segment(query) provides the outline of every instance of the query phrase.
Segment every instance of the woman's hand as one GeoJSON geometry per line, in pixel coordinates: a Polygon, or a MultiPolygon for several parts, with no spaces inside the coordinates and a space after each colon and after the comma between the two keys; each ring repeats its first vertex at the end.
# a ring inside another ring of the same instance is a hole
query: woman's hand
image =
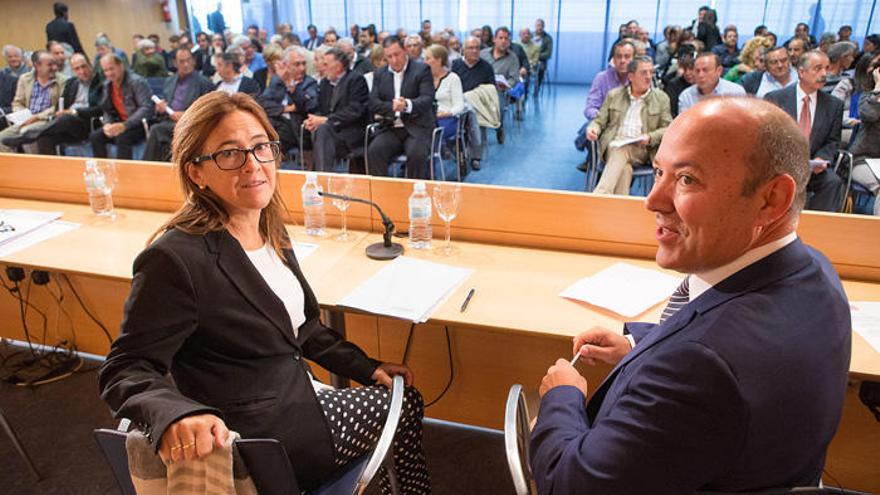
{"type": "Polygon", "coordinates": [[[414,374],[407,366],[393,363],[382,363],[374,372],[371,377],[375,381],[389,389],[391,388],[393,382],[392,377],[398,375],[404,376],[406,386],[412,386],[414,379],[414,374]]]}
{"type": "Polygon", "coordinates": [[[214,447],[220,448],[229,436],[229,430],[221,419],[212,414],[201,414],[186,417],[170,425],[161,438],[159,454],[163,461],[172,461],[191,460],[201,458],[211,453],[214,447]]]}

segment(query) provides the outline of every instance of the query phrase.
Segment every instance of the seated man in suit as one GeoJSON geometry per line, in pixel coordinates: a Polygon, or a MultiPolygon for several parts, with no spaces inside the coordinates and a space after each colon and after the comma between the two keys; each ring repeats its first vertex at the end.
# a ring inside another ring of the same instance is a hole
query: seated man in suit
{"type": "Polygon", "coordinates": [[[698,492],[749,492],[819,484],[827,449],[840,420],[848,376],[852,335],[849,305],[835,270],[825,257],[797,239],[796,227],[806,195],[808,144],[793,121],[774,105],[750,97],[709,98],[679,116],[669,127],[654,161],[656,182],[645,204],[657,219],[658,266],[689,274],[670,300],[658,323],[626,323],[623,332],[595,327],[574,338],[574,351],[587,363],[600,360],[616,366],[588,400],[588,383],[566,359],[559,359],[542,380],[540,413],[531,436],[531,467],[540,493],[557,495],[578,493],[675,495],[698,492]]]}
{"type": "Polygon", "coordinates": [[[146,80],[126,69],[122,58],[114,53],[107,53],[100,58],[100,64],[104,75],[102,107],[104,125],[89,134],[89,137],[95,158],[104,158],[108,157],[107,144],[113,141],[117,146],[117,159],[133,159],[133,146],[146,138],[142,120],[153,117],[152,91],[146,80]]]}
{"type": "Polygon", "coordinates": [[[391,159],[402,153],[406,155],[406,174],[408,178],[425,179],[431,177],[427,161],[430,151],[432,132],[436,123],[434,107],[434,91],[433,80],[429,67],[421,62],[410,60],[405,52],[402,40],[396,36],[390,36],[382,43],[388,65],[376,71],[369,102],[369,113],[382,121],[383,126],[369,145],[367,152],[369,171],[371,175],[386,176],[391,159]]]}
{"type": "Polygon", "coordinates": [[[95,73],[87,57],[79,52],[71,57],[70,61],[75,77],[70,79],[66,82],[62,93],[62,97],[65,103],[65,108],[59,108],[51,125],[42,131],[37,138],[37,146],[39,154],[50,155],[55,155],[57,145],[69,143],[76,143],[87,139],[92,127],[92,120],[100,117],[102,110],[101,106],[102,96],[102,83],[95,73]]]}
{"type": "Polygon", "coordinates": [[[319,105],[316,113],[309,115],[304,124],[307,130],[313,133],[314,159],[315,169],[319,171],[332,171],[335,162],[363,144],[364,130],[368,123],[369,92],[364,77],[358,73],[348,69],[350,62],[346,53],[337,46],[327,50],[324,56],[324,78],[321,82],[318,97],[319,105]]]}
{"type": "Polygon", "coordinates": [[[276,75],[271,79],[269,86],[260,97],[259,101],[265,110],[273,126],[278,133],[282,148],[285,153],[290,149],[298,146],[300,127],[307,116],[318,109],[318,86],[316,80],[306,74],[306,61],[302,51],[306,50],[301,47],[291,47],[285,51],[285,58],[275,66],[276,75]]]}
{"type": "Polygon", "coordinates": [[[837,98],[819,90],[824,86],[829,59],[822,51],[814,50],[803,54],[798,64],[798,84],[769,93],[764,98],[780,107],[794,119],[809,143],[812,174],[806,190],[814,195],[807,202],[807,209],[827,211],[837,211],[842,201],[843,189],[843,181],[834,171],[827,168],[835,161],[840,146],[844,103],[837,98]]]}
{"type": "Polygon", "coordinates": [[[599,152],[606,166],[594,192],[601,194],[629,195],[633,166],[648,163],[656,152],[665,131],[672,119],[669,98],[663,91],[652,89],[653,63],[649,57],[640,56],[633,59],[627,66],[628,85],[612,89],[607,95],[597,116],[587,127],[586,138],[591,141],[599,140],[599,152]],[[617,143],[638,138],[637,142],[621,145],[617,143]]]}
{"type": "Polygon", "coordinates": [[[160,161],[170,161],[171,155],[171,140],[176,123],[195,100],[214,89],[214,84],[199,72],[195,72],[195,60],[189,48],[180,46],[174,53],[174,64],[177,72],[166,80],[163,90],[163,99],[155,104],[155,114],[159,121],[151,126],[143,160],[160,161]]]}
{"type": "Polygon", "coordinates": [[[258,83],[250,77],[246,77],[240,73],[241,65],[239,56],[235,54],[226,52],[213,55],[213,64],[220,79],[215,88],[216,90],[231,94],[238,92],[245,93],[255,98],[260,94],[260,88],[258,83]]]}

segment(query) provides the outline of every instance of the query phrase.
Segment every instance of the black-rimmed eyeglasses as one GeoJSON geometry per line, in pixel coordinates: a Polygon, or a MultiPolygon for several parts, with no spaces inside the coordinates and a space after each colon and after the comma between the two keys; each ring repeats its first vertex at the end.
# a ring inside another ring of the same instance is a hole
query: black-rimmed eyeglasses
{"type": "Polygon", "coordinates": [[[229,171],[238,169],[245,165],[249,154],[253,154],[257,162],[264,163],[276,161],[280,154],[280,143],[277,141],[268,141],[270,142],[259,143],[250,148],[245,149],[237,148],[232,148],[220,150],[209,155],[200,156],[193,160],[193,163],[198,164],[208,160],[213,160],[220,169],[229,171]]]}

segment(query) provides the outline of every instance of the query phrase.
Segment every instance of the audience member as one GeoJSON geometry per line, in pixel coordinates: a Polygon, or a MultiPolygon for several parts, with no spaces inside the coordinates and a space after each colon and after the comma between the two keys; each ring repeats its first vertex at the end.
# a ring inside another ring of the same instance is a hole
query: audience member
{"type": "Polygon", "coordinates": [[[721,79],[722,69],[718,55],[713,52],[702,52],[696,58],[694,64],[694,84],[682,92],[679,97],[678,109],[679,113],[684,112],[705,98],[716,96],[745,96],[745,91],[740,85],[721,79]]]}
{"type": "Polygon", "coordinates": [[[368,123],[368,108],[370,96],[363,76],[349,69],[350,63],[347,53],[337,47],[332,47],[323,54],[325,78],[321,81],[318,97],[319,104],[316,111],[308,116],[304,123],[306,129],[312,133],[315,169],[319,171],[332,171],[336,161],[361,148],[364,144],[364,130],[368,123]]]}
{"type": "Polygon", "coordinates": [[[520,65],[518,57],[510,51],[510,32],[508,28],[504,27],[499,27],[495,32],[495,36],[493,42],[493,46],[485,48],[481,51],[481,57],[492,66],[494,74],[502,77],[507,86],[505,89],[514,87],[520,75],[520,65]]]}
{"type": "MultiPolygon", "coordinates": [[[[232,45],[227,48],[226,53],[232,54],[238,58],[240,66],[239,69],[239,73],[245,77],[253,79],[253,74],[250,70],[245,60],[245,55],[244,51],[240,48],[236,46],[232,45]]],[[[212,81],[216,83],[220,81],[220,77],[217,73],[213,77],[212,81]]],[[[264,88],[260,88],[261,92],[264,88]]]]}
{"type": "Polygon", "coordinates": [[[360,26],[357,24],[352,24],[349,28],[349,36],[352,40],[356,40],[355,41],[359,39],[360,30],[360,26]]]}
{"type": "Polygon", "coordinates": [[[298,147],[302,150],[302,145],[299,141],[300,128],[306,117],[317,110],[319,105],[318,94],[318,84],[314,79],[306,74],[306,61],[303,53],[305,49],[301,47],[292,47],[285,52],[283,60],[277,62],[277,75],[272,78],[269,86],[258,99],[279,136],[283,153],[287,153],[290,149],[298,147]]]}
{"type": "Polygon", "coordinates": [[[369,58],[360,57],[354,47],[352,41],[346,38],[344,38],[336,42],[336,46],[347,54],[351,64],[348,69],[358,73],[362,76],[373,71],[374,68],[369,58]]]}
{"type": "Polygon", "coordinates": [[[7,65],[0,71],[14,76],[18,78],[30,70],[24,60],[23,52],[20,48],[14,45],[8,44],[3,47],[3,55],[7,65]]]}
{"type": "Polygon", "coordinates": [[[771,49],[771,43],[769,38],[761,35],[754,37],[745,43],[740,53],[740,62],[725,73],[724,79],[734,83],[740,83],[744,76],[754,71],[764,72],[765,66],[763,58],[766,54],[766,50],[771,49]]]}
{"type": "Polygon", "coordinates": [[[384,50],[381,45],[378,44],[372,49],[370,62],[374,70],[367,73],[363,74],[367,84],[368,90],[372,90],[372,86],[375,70],[383,68],[387,65],[384,54],[384,50]]]}
{"type": "Polygon", "coordinates": [[[253,72],[253,78],[258,84],[262,91],[268,88],[275,73],[275,69],[276,63],[284,59],[284,55],[283,50],[277,45],[269,44],[264,47],[262,55],[265,66],[253,72]]]}
{"type": "Polygon", "coordinates": [[[608,93],[598,114],[590,123],[586,131],[586,138],[590,141],[599,141],[599,153],[605,166],[594,192],[601,194],[629,195],[634,164],[648,164],[656,152],[666,129],[672,120],[669,97],[661,91],[652,89],[653,73],[653,61],[647,57],[635,57],[627,66],[628,86],[615,88],[608,93]]]}
{"type": "Polygon", "coordinates": [[[450,67],[457,60],[462,59],[462,45],[460,39],[456,36],[450,34],[448,44],[450,67]]]}
{"type": "Polygon", "coordinates": [[[763,73],[757,87],[755,94],[758,98],[762,98],[769,92],[791,86],[796,85],[798,81],[798,71],[793,68],[790,63],[790,59],[786,48],[779,46],[768,51],[765,58],[766,72],[763,73]]]}
{"type": "Polygon", "coordinates": [[[34,137],[42,130],[48,126],[58,104],[64,82],[64,77],[57,73],[55,63],[52,55],[46,51],[38,50],[33,53],[31,58],[35,70],[26,73],[18,78],[16,90],[12,105],[12,112],[29,110],[31,114],[29,118],[20,124],[9,126],[0,132],[0,152],[12,152],[18,150],[25,141],[34,137]]]}
{"type": "MultiPolygon", "coordinates": [[[[1,113],[10,113],[12,110],[12,103],[15,96],[18,78],[14,73],[5,71],[0,71],[0,107],[1,113]]],[[[4,129],[8,124],[6,119],[0,116],[0,130],[4,129]]]]}
{"type": "Polygon", "coordinates": [[[667,69],[670,61],[677,52],[678,48],[679,38],[681,34],[681,27],[674,25],[669,25],[664,28],[664,40],[657,45],[654,58],[655,64],[659,66],[664,73],[667,69]]]}
{"type": "Polygon", "coordinates": [[[69,59],[74,53],[72,49],[68,44],[55,41],[48,42],[48,51],[52,54],[56,67],[56,71],[66,79],[74,76],[69,62],[69,59]]]}
{"type": "Polygon", "coordinates": [[[232,53],[221,53],[214,54],[214,64],[216,68],[216,73],[220,79],[215,89],[229,94],[240,92],[247,94],[255,98],[261,93],[261,89],[258,83],[251,78],[243,76],[240,72],[241,64],[239,57],[232,53]]]}
{"type": "Polygon", "coordinates": [[[207,23],[209,30],[216,34],[223,34],[227,28],[222,11],[222,2],[216,2],[216,10],[207,15],[207,23]]]}
{"type": "Polygon", "coordinates": [[[803,38],[794,38],[788,42],[787,46],[790,62],[792,66],[796,66],[802,55],[811,48],[803,38]]]}
{"type": "Polygon", "coordinates": [[[664,86],[664,90],[669,97],[672,117],[675,118],[679,113],[678,103],[680,94],[695,82],[694,67],[694,56],[689,54],[681,57],[678,61],[677,76],[664,86]]]}
{"type": "Polygon", "coordinates": [[[539,64],[537,72],[537,82],[535,90],[536,94],[539,86],[543,84],[544,79],[548,62],[553,54],[553,39],[551,35],[545,31],[545,24],[544,20],[539,18],[535,22],[535,31],[533,37],[533,42],[540,47],[539,56],[539,64]]]}
{"type": "Polygon", "coordinates": [[[851,41],[850,38],[852,34],[852,27],[849,25],[844,25],[839,28],[837,35],[840,42],[846,41],[851,41]]]}
{"type": "Polygon", "coordinates": [[[695,35],[696,39],[702,42],[705,51],[711,51],[714,47],[722,42],[721,35],[717,26],[717,14],[714,9],[708,8],[700,11],[701,15],[695,35]]]}
{"type": "Polygon", "coordinates": [[[51,124],[40,132],[37,138],[37,145],[38,153],[45,155],[55,155],[58,145],[81,142],[88,139],[92,126],[92,120],[100,117],[102,110],[101,106],[102,96],[102,82],[97,76],[85,55],[77,53],[72,56],[70,62],[76,77],[67,80],[62,93],[62,97],[65,103],[65,108],[59,108],[55,113],[55,117],[51,124]]]}
{"type": "Polygon", "coordinates": [[[843,107],[843,102],[829,94],[819,91],[824,85],[829,63],[828,56],[816,49],[803,54],[798,64],[798,84],[793,85],[767,94],[764,98],[780,107],[793,118],[809,143],[810,159],[812,174],[807,185],[807,191],[812,194],[807,203],[807,208],[825,211],[836,211],[840,206],[843,192],[841,179],[829,165],[833,164],[840,147],[843,107]]]}
{"type": "Polygon", "coordinates": [[[383,176],[388,175],[388,167],[392,158],[403,153],[408,158],[405,164],[406,178],[425,179],[430,177],[427,159],[430,151],[432,133],[436,120],[433,108],[434,91],[430,69],[423,63],[415,60],[409,60],[402,41],[396,37],[388,37],[383,44],[388,65],[376,72],[369,102],[370,114],[378,117],[383,125],[370,143],[367,151],[369,174],[383,176]]]}
{"type": "Polygon", "coordinates": [[[427,47],[432,43],[431,32],[432,24],[430,20],[426,19],[421,22],[421,31],[417,34],[421,37],[423,46],[427,47]]]}
{"type": "Polygon", "coordinates": [[[719,57],[724,74],[730,69],[740,62],[740,50],[738,46],[738,32],[736,26],[732,25],[725,26],[723,37],[723,43],[717,45],[710,51],[719,57]]]}
{"type": "Polygon", "coordinates": [[[825,257],[798,240],[796,230],[808,175],[806,142],[786,116],[771,105],[753,98],[721,98],[704,101],[672,123],[654,160],[655,182],[645,204],[656,220],[657,265],[689,275],[675,293],[683,302],[669,305],[659,323],[625,323],[622,336],[619,329],[592,328],[574,338],[574,350],[587,364],[599,361],[616,366],[602,385],[590,384],[565,358],[549,369],[540,386],[540,411],[531,434],[530,462],[539,493],[674,494],[709,492],[786,492],[791,486],[815,486],[822,475],[827,448],[839,425],[846,393],[852,335],[847,298],[834,268],[825,257]]]}
{"type": "Polygon", "coordinates": [[[54,2],[53,7],[55,18],[46,25],[47,42],[55,41],[66,43],[77,53],[85,53],[83,49],[74,25],[68,19],[68,6],[61,2],[54,2]]]}
{"type": "Polygon", "coordinates": [[[880,48],[880,34],[871,34],[863,40],[862,50],[862,54],[872,53],[877,52],[880,48]]]}
{"type": "Polygon", "coordinates": [[[834,88],[844,77],[844,71],[847,71],[854,61],[858,53],[857,45],[851,42],[845,41],[833,44],[828,50],[827,53],[830,63],[823,91],[830,93],[834,88]]]}
{"type": "MultiPolygon", "coordinates": [[[[793,39],[800,39],[808,43],[808,47],[805,49],[811,49],[817,46],[817,42],[815,37],[810,33],[809,25],[803,22],[799,22],[796,26],[794,33],[794,37],[787,41],[785,45],[786,47],[793,39]]],[[[791,62],[796,65],[797,61],[796,61],[791,62]]]]}
{"type": "Polygon", "coordinates": [[[490,25],[484,25],[480,30],[479,37],[481,41],[481,49],[485,49],[493,46],[494,42],[494,35],[490,25]]]}
{"type": "Polygon", "coordinates": [[[424,43],[422,37],[419,35],[410,35],[405,38],[404,43],[405,49],[410,60],[414,60],[422,62],[423,60],[424,43]]]}
{"type": "Polygon", "coordinates": [[[820,38],[818,46],[818,49],[824,53],[828,54],[829,49],[833,44],[837,42],[837,37],[835,33],[823,33],[820,38]]]}
{"type": "Polygon", "coordinates": [[[437,106],[437,125],[443,128],[443,139],[449,139],[455,136],[457,121],[455,117],[464,111],[464,98],[461,81],[457,74],[448,69],[448,50],[440,45],[430,45],[425,52],[425,63],[430,66],[437,106]]]}
{"type": "Polygon", "coordinates": [[[356,39],[357,43],[356,51],[359,57],[365,59],[369,59],[371,51],[376,44],[376,36],[375,26],[371,25],[363,27],[360,32],[359,37],[356,39]]]}
{"type": "Polygon", "coordinates": [[[853,140],[849,150],[854,155],[855,161],[852,178],[867,189],[875,196],[873,215],[880,215],[880,200],[876,199],[880,196],[880,185],[878,179],[867,165],[866,159],[880,159],[880,52],[876,52],[872,55],[867,55],[863,57],[867,63],[859,62],[859,68],[864,67],[864,72],[857,72],[856,82],[857,88],[861,93],[858,103],[858,114],[861,125],[859,131],[853,140]]]}
{"type": "Polygon", "coordinates": [[[154,104],[151,100],[152,92],[146,80],[126,69],[123,59],[113,53],[108,53],[100,58],[104,77],[102,106],[103,114],[103,126],[90,133],[89,137],[95,158],[108,158],[107,143],[114,142],[117,147],[116,159],[132,159],[133,146],[145,139],[145,130],[142,121],[150,119],[153,115],[154,104]]]}
{"type": "Polygon", "coordinates": [[[168,77],[169,73],[166,69],[166,63],[164,57],[159,54],[155,51],[155,45],[148,39],[142,39],[138,45],[138,50],[135,54],[134,61],[133,72],[143,77],[159,77],[161,78],[168,77]]]}
{"type": "Polygon", "coordinates": [[[466,93],[483,84],[490,84],[494,85],[495,81],[493,68],[490,63],[481,58],[480,40],[476,37],[470,36],[465,40],[463,54],[463,58],[452,63],[452,71],[458,75],[461,81],[463,90],[466,93]]]}
{"type": "Polygon", "coordinates": [[[635,55],[635,48],[632,42],[626,39],[612,46],[612,60],[610,66],[596,75],[591,84],[584,112],[587,121],[594,119],[598,113],[608,92],[613,89],[626,83],[628,76],[628,65],[635,55]]]}
{"type": "Polygon", "coordinates": [[[313,24],[309,24],[307,27],[308,38],[304,44],[305,48],[313,52],[315,49],[323,44],[323,38],[318,35],[317,27],[313,24]]]}
{"type": "Polygon", "coordinates": [[[244,63],[247,67],[249,71],[253,74],[258,70],[266,67],[266,63],[261,53],[257,52],[254,41],[254,39],[243,36],[238,36],[234,38],[232,45],[241,49],[244,55],[244,63]]]}
{"type": "Polygon", "coordinates": [[[215,85],[200,73],[195,71],[195,61],[189,48],[182,46],[175,51],[175,74],[167,79],[163,89],[162,100],[155,104],[155,115],[158,121],[151,126],[143,159],[153,161],[170,161],[172,136],[177,123],[187,109],[201,96],[213,90],[215,85]]]}
{"type": "Polygon", "coordinates": [[[322,46],[332,47],[336,44],[338,40],[338,34],[334,31],[330,30],[325,33],[323,39],[322,46]]]}
{"type": "Polygon", "coordinates": [[[206,33],[200,32],[196,34],[197,47],[193,49],[193,53],[195,61],[195,69],[207,78],[211,78],[216,70],[212,63],[212,56],[214,55],[215,51],[211,44],[211,41],[206,33]]]}

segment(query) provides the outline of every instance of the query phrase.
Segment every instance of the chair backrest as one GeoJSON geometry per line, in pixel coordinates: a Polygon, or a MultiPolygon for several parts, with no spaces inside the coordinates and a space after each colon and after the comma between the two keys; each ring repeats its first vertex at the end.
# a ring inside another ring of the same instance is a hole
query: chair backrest
{"type": "Polygon", "coordinates": [[[128,458],[125,444],[127,433],[123,431],[107,429],[97,429],[92,433],[110,467],[114,477],[123,495],[137,495],[131,479],[128,463],[128,458]]]}
{"type": "Polygon", "coordinates": [[[514,384],[509,391],[505,408],[504,429],[505,451],[516,495],[530,495],[534,493],[531,473],[529,465],[529,415],[524,392],[520,384],[514,384]]]}
{"type": "Polygon", "coordinates": [[[248,472],[256,487],[259,494],[264,495],[282,495],[299,494],[301,490],[295,477],[288,456],[281,443],[274,439],[239,439],[234,443],[242,459],[247,467],[248,472]]]}
{"type": "Polygon", "coordinates": [[[358,489],[356,493],[362,494],[385,461],[389,454],[399,423],[403,405],[403,400],[405,384],[402,376],[398,375],[393,378],[393,382],[389,410],[383,429],[376,446],[367,463],[365,466],[358,482],[358,489]]]}

